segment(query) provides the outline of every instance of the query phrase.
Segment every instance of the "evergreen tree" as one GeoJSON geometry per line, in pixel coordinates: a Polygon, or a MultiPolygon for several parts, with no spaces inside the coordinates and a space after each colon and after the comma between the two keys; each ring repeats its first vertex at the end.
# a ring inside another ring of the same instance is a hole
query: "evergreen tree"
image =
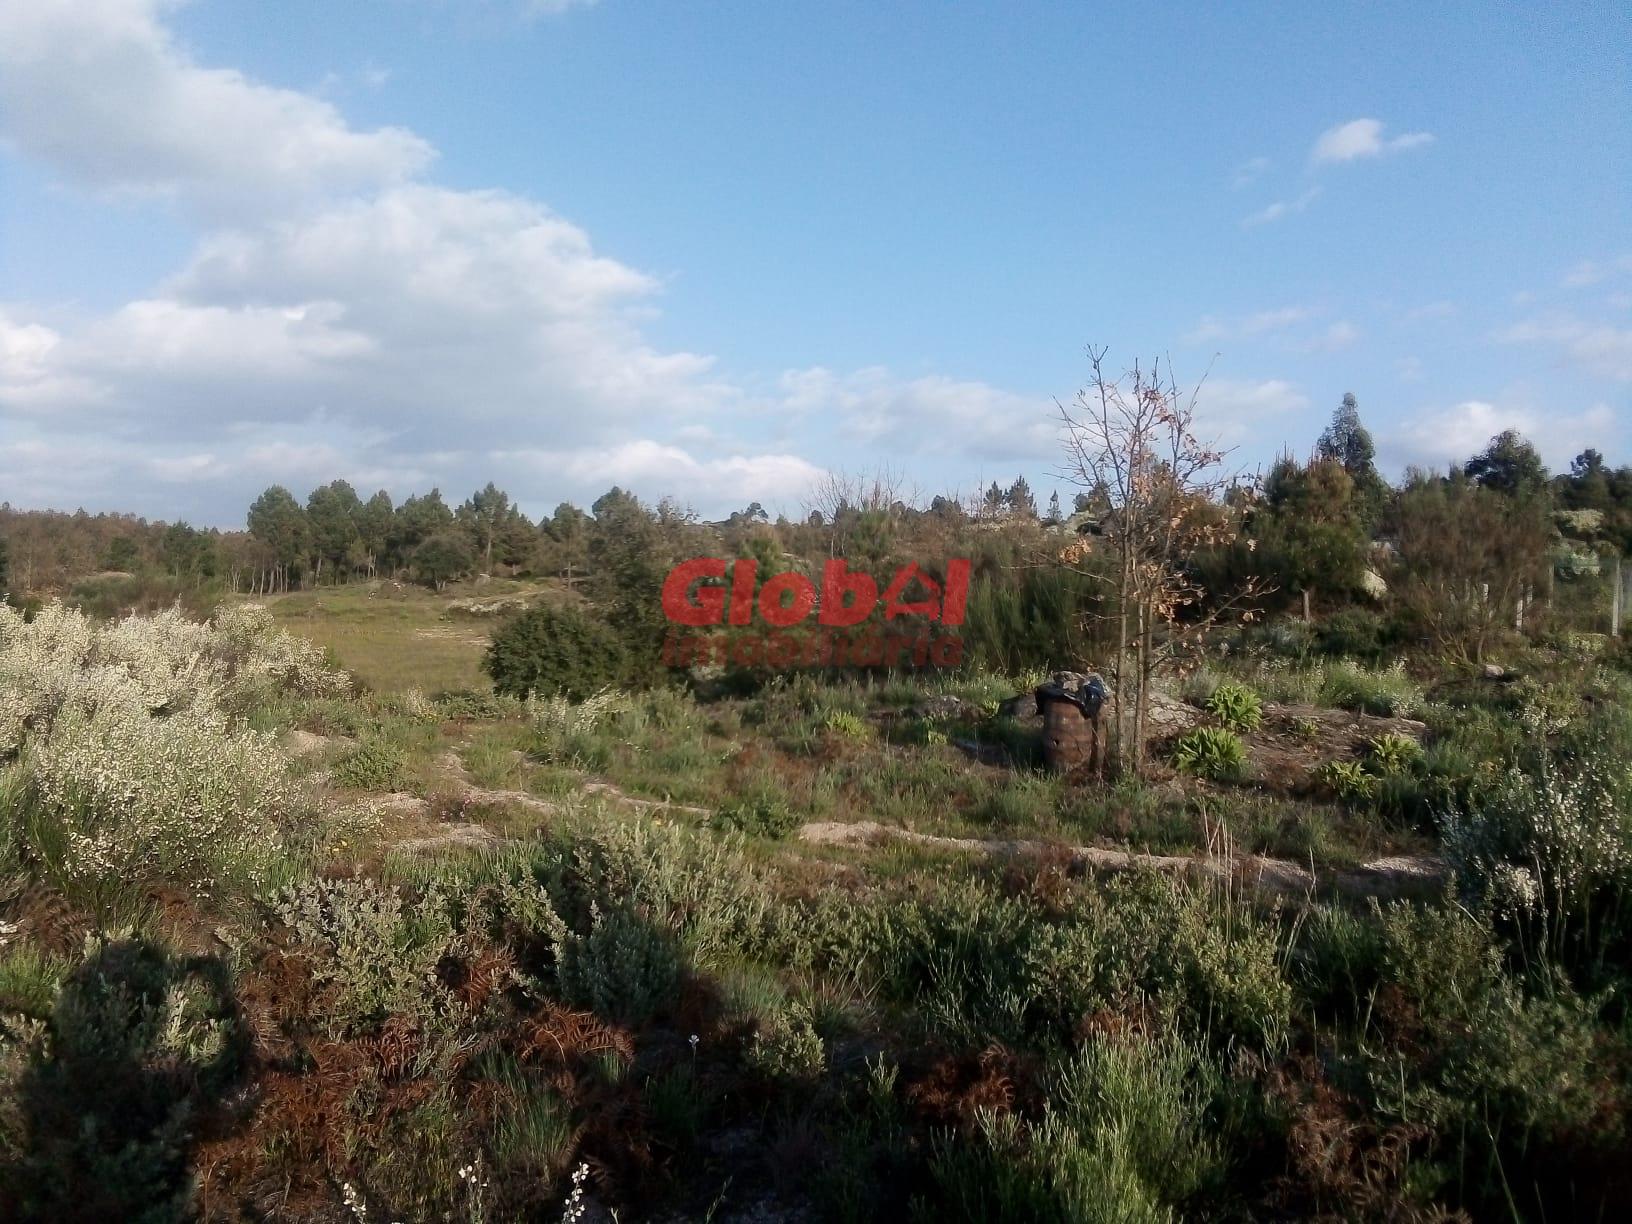
{"type": "Polygon", "coordinates": [[[266,547],[273,563],[275,585],[287,590],[293,572],[302,558],[308,554],[310,531],[305,512],[290,492],[282,486],[272,486],[262,493],[251,506],[247,518],[247,526],[251,535],[266,547]]]}
{"type": "Polygon", "coordinates": [[[1515,430],[1509,429],[1493,437],[1484,451],[1467,461],[1463,469],[1464,475],[1479,485],[1507,495],[1527,495],[1542,490],[1547,483],[1547,471],[1534,447],[1515,430]]]}
{"type": "Polygon", "coordinates": [[[1003,496],[1003,503],[1011,513],[1028,518],[1035,518],[1037,513],[1035,501],[1028,484],[1023,475],[1017,478],[1003,496]]]}
{"type": "Polygon", "coordinates": [[[1339,464],[1353,483],[1356,508],[1367,525],[1374,524],[1382,509],[1388,487],[1375,468],[1375,447],[1371,435],[1361,422],[1355,395],[1350,391],[1344,395],[1330,423],[1317,442],[1316,457],[1339,464]]]}
{"type": "Polygon", "coordinates": [[[358,534],[358,541],[369,576],[374,576],[376,567],[387,551],[395,513],[391,497],[385,490],[380,490],[358,508],[354,516],[358,534]]]}
{"type": "Polygon", "coordinates": [[[494,547],[503,526],[510,517],[512,507],[509,496],[490,482],[458,508],[456,519],[472,536],[475,546],[482,556],[485,570],[491,571],[494,547]]]}
{"type": "Polygon", "coordinates": [[[356,560],[360,549],[360,538],[356,519],[362,507],[354,488],[345,480],[336,480],[312,491],[307,502],[306,512],[311,534],[311,543],[317,577],[321,580],[323,568],[327,565],[332,575],[338,575],[356,560]]]}

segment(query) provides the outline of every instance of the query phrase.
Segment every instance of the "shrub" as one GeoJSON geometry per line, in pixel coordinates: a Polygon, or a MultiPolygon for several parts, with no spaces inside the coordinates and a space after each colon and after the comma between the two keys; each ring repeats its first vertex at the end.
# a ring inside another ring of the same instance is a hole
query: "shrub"
{"type": "Polygon", "coordinates": [[[288,775],[287,762],[267,734],[231,730],[223,714],[192,710],[161,719],[115,706],[92,713],[74,712],[58,720],[44,737],[30,745],[21,765],[25,781],[23,832],[32,855],[59,885],[105,896],[106,890],[162,881],[206,893],[226,881],[254,885],[264,882],[279,848],[278,824],[303,806],[302,796],[288,775]]]}
{"type": "Polygon", "coordinates": [[[1353,804],[1371,799],[1376,793],[1377,779],[1366,771],[1360,762],[1334,760],[1325,763],[1315,771],[1316,778],[1342,802],[1353,804]]]}
{"type": "Polygon", "coordinates": [[[593,753],[588,744],[596,729],[629,708],[629,699],[618,690],[603,689],[575,704],[560,692],[547,698],[529,697],[527,707],[529,720],[536,735],[536,751],[545,762],[584,766],[593,753]]]}
{"type": "Polygon", "coordinates": [[[410,907],[397,889],[367,878],[306,881],[283,890],[276,899],[275,913],[313,957],[315,979],[335,989],[334,1001],[327,1012],[334,1035],[371,1029],[394,1015],[428,1020],[448,1013],[456,1004],[436,975],[437,966],[455,946],[457,935],[445,895],[434,882],[410,907]]]}
{"type": "Polygon", "coordinates": [[[16,1220],[169,1221],[195,1217],[193,1159],[201,1119],[240,1088],[247,1062],[247,1031],[236,1016],[227,969],[212,957],[174,958],[160,946],[125,932],[88,939],[84,957],[63,982],[48,1020],[24,1043],[6,1045],[22,1056],[14,1107],[8,1103],[5,1140],[0,1143],[0,1209],[16,1220]]]}
{"type": "Polygon", "coordinates": [[[1179,771],[1214,780],[1235,780],[1245,775],[1246,753],[1241,740],[1234,732],[1222,727],[1200,727],[1186,733],[1178,740],[1173,753],[1174,765],[1179,771]]]}
{"type": "Polygon", "coordinates": [[[1379,658],[1389,641],[1388,625],[1380,615],[1365,608],[1349,607],[1338,611],[1325,619],[1317,626],[1316,635],[1320,650],[1326,654],[1370,661],[1379,658]]]}
{"type": "Polygon", "coordinates": [[[406,759],[400,747],[382,738],[371,737],[352,747],[334,765],[333,776],[342,787],[378,791],[394,791],[400,788],[406,763],[406,759]]]}
{"type": "Polygon", "coordinates": [[[1262,703],[1257,693],[1243,685],[1226,681],[1214,688],[1206,703],[1206,708],[1224,727],[1237,732],[1252,732],[1262,724],[1262,703]]]}
{"type": "Polygon", "coordinates": [[[817,1080],[826,1069],[826,1056],[823,1042],[813,1026],[809,1009],[795,1002],[775,1012],[758,1027],[744,1053],[745,1062],[752,1071],[768,1079],[796,1083],[817,1080]]]}
{"type": "Polygon", "coordinates": [[[717,809],[711,821],[714,828],[777,839],[785,837],[799,826],[799,818],[789,807],[785,799],[769,790],[762,790],[757,793],[738,797],[728,801],[717,809]]]}
{"type": "Polygon", "coordinates": [[[1040,1121],[1028,1127],[1014,1114],[979,1113],[973,1132],[961,1140],[949,1135],[937,1140],[929,1163],[943,1211],[956,1221],[1153,1221],[1173,1218],[1192,1200],[1221,1181],[1226,1166],[1207,1133],[1204,1116],[1214,1082],[1195,1050],[1170,1041],[1113,1043],[1101,1040],[1092,1044],[1055,1074],[1052,1101],[1040,1121]]]}
{"type": "Polygon", "coordinates": [[[628,667],[624,649],[614,630],[579,607],[541,602],[496,628],[482,665],[499,693],[515,697],[564,695],[570,700],[581,701],[621,681],[628,667]]]}
{"type": "Polygon", "coordinates": [[[1394,775],[1412,772],[1424,763],[1425,755],[1421,745],[1412,737],[1398,733],[1387,733],[1369,740],[1367,752],[1368,763],[1377,774],[1384,775],[1394,775]]]}
{"type": "Polygon", "coordinates": [[[862,739],[871,737],[871,726],[861,715],[845,710],[833,710],[826,715],[823,725],[826,730],[846,738],[862,739]]]}
{"type": "Polygon", "coordinates": [[[683,967],[673,936],[625,907],[604,912],[592,904],[589,930],[581,935],[558,923],[555,934],[556,974],[564,998],[576,1005],[586,1007],[605,1019],[632,1024],[644,1023],[673,1000],[683,967]]]}
{"type": "Polygon", "coordinates": [[[1342,663],[1327,669],[1321,688],[1321,700],[1332,706],[1378,716],[1409,717],[1420,709],[1423,699],[1421,690],[1404,672],[1400,664],[1388,669],[1369,670],[1352,663],[1342,663]]]}
{"type": "Polygon", "coordinates": [[[1608,736],[1596,741],[1587,736],[1555,753],[1543,752],[1525,768],[1513,766],[1492,784],[1480,788],[1477,804],[1466,810],[1452,810],[1442,820],[1446,851],[1465,893],[1490,903],[1498,913],[1531,930],[1554,955],[1567,955],[1572,963],[1601,962],[1632,942],[1632,827],[1625,815],[1632,807],[1632,776],[1625,745],[1608,736]]]}

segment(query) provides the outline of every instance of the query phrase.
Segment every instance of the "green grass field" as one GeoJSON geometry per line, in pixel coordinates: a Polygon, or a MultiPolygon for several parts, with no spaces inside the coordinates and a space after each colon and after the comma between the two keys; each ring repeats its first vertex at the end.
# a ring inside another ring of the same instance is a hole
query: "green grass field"
{"type": "Polygon", "coordinates": [[[543,585],[495,580],[479,588],[460,586],[438,594],[409,584],[369,583],[289,593],[265,599],[278,623],[333,653],[339,664],[376,692],[397,692],[416,688],[429,694],[450,690],[487,689],[490,683],[481,670],[481,660],[495,616],[461,613],[461,605],[526,599],[547,589],[543,585]]]}

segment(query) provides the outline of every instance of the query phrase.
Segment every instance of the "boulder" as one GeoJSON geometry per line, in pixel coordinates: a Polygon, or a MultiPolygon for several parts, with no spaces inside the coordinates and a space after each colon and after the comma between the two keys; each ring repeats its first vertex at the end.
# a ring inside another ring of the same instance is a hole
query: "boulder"
{"type": "Polygon", "coordinates": [[[1034,690],[1017,695],[1001,703],[998,710],[999,716],[1019,719],[1029,719],[1039,716],[1039,711],[1034,690]]]}

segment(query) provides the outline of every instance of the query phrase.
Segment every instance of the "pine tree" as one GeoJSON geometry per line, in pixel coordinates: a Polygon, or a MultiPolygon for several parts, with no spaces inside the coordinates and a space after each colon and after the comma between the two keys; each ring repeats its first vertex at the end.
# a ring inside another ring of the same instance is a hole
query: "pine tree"
{"type": "Polygon", "coordinates": [[[1367,525],[1375,522],[1381,512],[1388,488],[1375,467],[1375,447],[1372,437],[1360,420],[1357,399],[1352,392],[1346,392],[1329,425],[1319,438],[1316,448],[1316,458],[1340,464],[1353,483],[1356,506],[1367,525]]]}

